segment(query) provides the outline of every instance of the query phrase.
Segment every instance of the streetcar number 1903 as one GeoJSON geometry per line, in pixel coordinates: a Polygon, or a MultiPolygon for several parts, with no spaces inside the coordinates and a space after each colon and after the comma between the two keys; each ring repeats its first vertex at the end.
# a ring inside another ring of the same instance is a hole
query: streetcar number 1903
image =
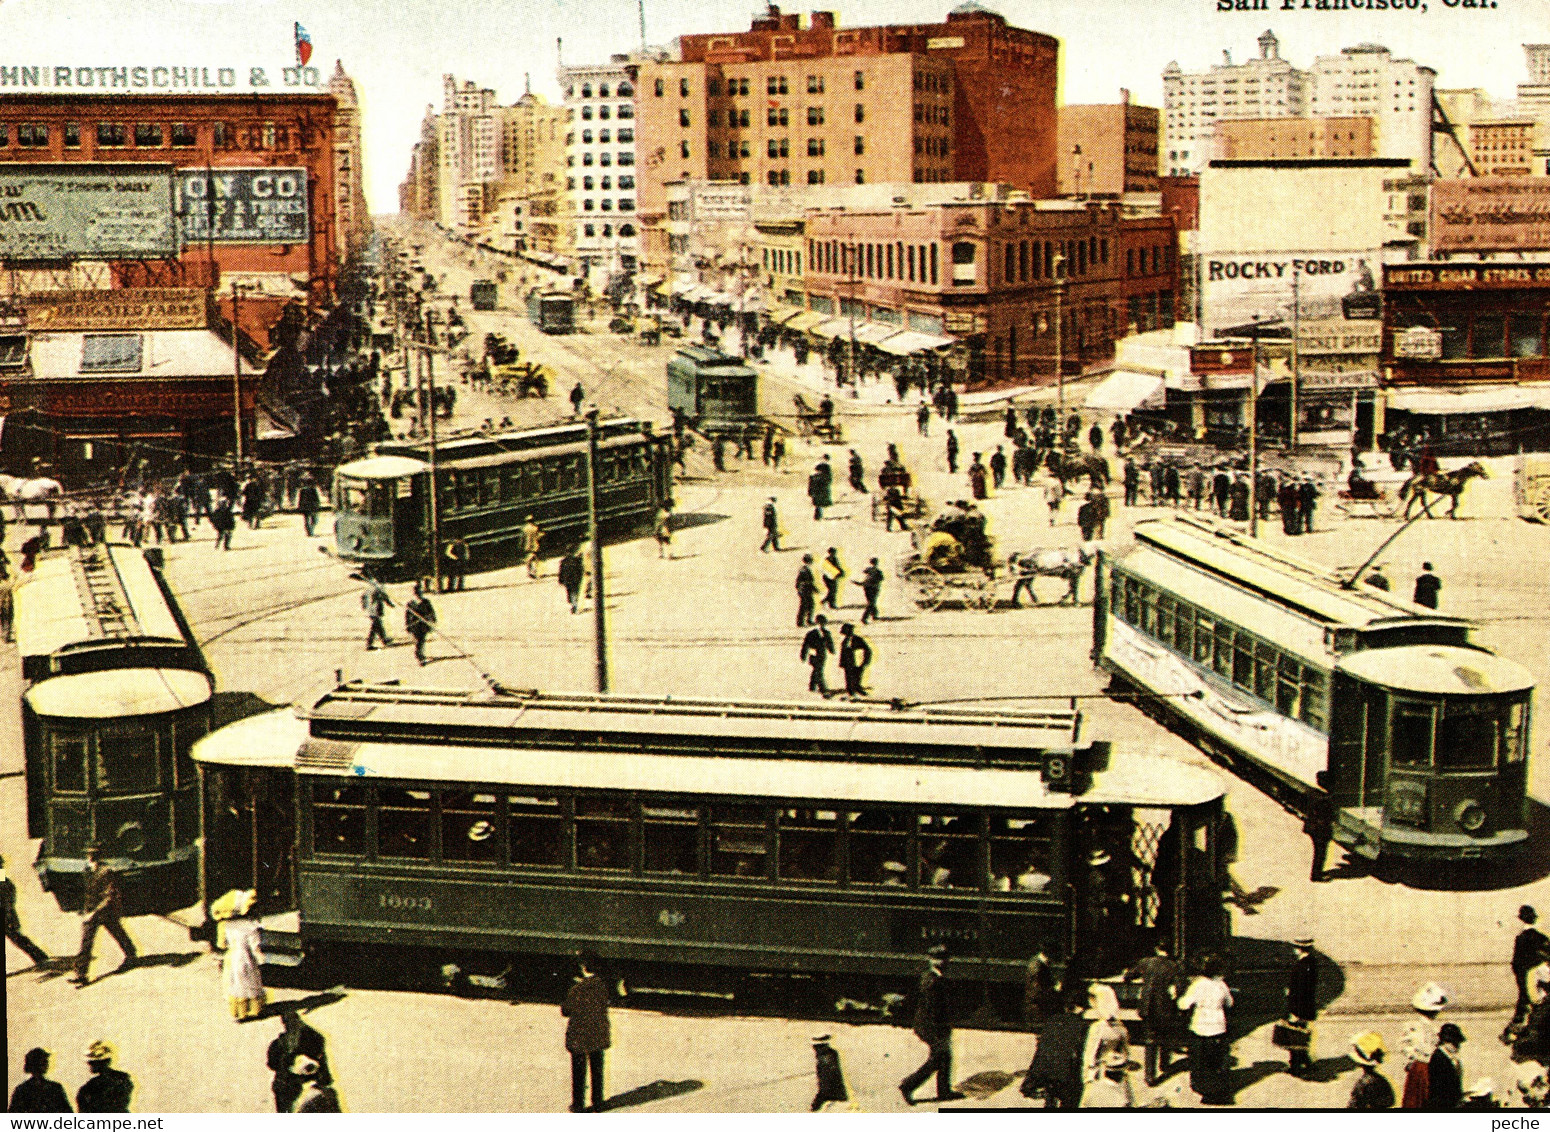
{"type": "Polygon", "coordinates": [[[432,899],[428,896],[416,897],[379,893],[379,907],[400,911],[415,911],[428,912],[432,910],[433,904],[432,899]]]}

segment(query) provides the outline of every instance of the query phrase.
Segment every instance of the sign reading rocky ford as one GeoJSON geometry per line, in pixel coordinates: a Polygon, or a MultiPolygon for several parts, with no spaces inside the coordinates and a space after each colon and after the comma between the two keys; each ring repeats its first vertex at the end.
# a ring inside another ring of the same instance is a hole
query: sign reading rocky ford
{"type": "Polygon", "coordinates": [[[143,164],[75,165],[0,164],[0,257],[17,261],[162,258],[176,255],[178,248],[173,218],[172,178],[170,166],[143,164]]]}
{"type": "Polygon", "coordinates": [[[1502,176],[1436,181],[1432,186],[1430,231],[1433,251],[1472,250],[1537,250],[1550,246],[1550,176],[1502,176]]]}
{"type": "Polygon", "coordinates": [[[208,325],[208,311],[205,291],[193,288],[145,288],[98,291],[67,291],[35,293],[21,299],[27,313],[27,325],[34,330],[83,330],[202,329],[208,325]]]}
{"type": "Polygon", "coordinates": [[[306,244],[310,234],[307,171],[299,167],[182,169],[177,176],[177,202],[183,239],[191,245],[207,241],[282,244],[306,244]]]}

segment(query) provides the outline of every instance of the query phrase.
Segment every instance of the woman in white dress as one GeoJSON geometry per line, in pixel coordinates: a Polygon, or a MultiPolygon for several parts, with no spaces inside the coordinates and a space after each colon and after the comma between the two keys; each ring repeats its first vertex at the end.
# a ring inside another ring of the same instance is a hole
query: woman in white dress
{"type": "Polygon", "coordinates": [[[216,947],[223,952],[222,965],[223,983],[233,1016],[239,1022],[260,1016],[266,1001],[261,972],[260,921],[251,915],[256,899],[254,890],[232,890],[211,905],[211,913],[218,920],[216,947]]]}

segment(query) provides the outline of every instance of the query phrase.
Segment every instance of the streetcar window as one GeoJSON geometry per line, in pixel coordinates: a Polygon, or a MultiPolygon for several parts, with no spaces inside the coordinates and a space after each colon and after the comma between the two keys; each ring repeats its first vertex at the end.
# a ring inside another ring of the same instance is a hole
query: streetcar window
{"type": "Polygon", "coordinates": [[[495,794],[445,790],[441,794],[441,839],[443,860],[455,862],[494,863],[499,857],[498,821],[495,794]]]}
{"type": "Polygon", "coordinates": [[[544,467],[539,461],[524,466],[522,470],[524,487],[523,492],[524,496],[528,498],[538,497],[544,493],[544,467]]]}
{"type": "Polygon", "coordinates": [[[432,837],[430,792],[393,788],[378,788],[378,857],[430,859],[432,837]]]}
{"type": "Polygon", "coordinates": [[[1499,740],[1499,705],[1496,701],[1462,700],[1449,699],[1445,701],[1436,739],[1436,765],[1439,770],[1489,769],[1495,765],[1499,740]]]}
{"type": "Polygon", "coordinates": [[[485,471],[482,477],[480,505],[488,506],[498,503],[500,499],[501,489],[500,483],[501,474],[499,469],[490,469],[485,471]]]}
{"type": "Polygon", "coordinates": [[[646,872],[685,875],[698,875],[699,813],[698,808],[677,808],[664,806],[642,805],[644,865],[646,872]]]}
{"type": "Polygon", "coordinates": [[[392,512],[392,497],[395,490],[392,481],[371,481],[368,486],[365,512],[372,518],[383,518],[390,517],[392,512]]]}
{"type": "Polygon", "coordinates": [[[160,780],[156,751],[156,736],[150,731],[103,732],[97,747],[97,786],[99,793],[124,795],[154,792],[159,788],[160,780]]]}
{"type": "Polygon", "coordinates": [[[1157,597],[1157,637],[1163,643],[1170,646],[1174,646],[1175,636],[1175,602],[1171,596],[1159,593],[1157,597]]]}
{"type": "Polygon", "coordinates": [[[1502,736],[1502,756],[1505,763],[1515,763],[1523,761],[1526,756],[1526,727],[1527,705],[1522,702],[1509,704],[1502,736]]]}
{"type": "Polygon", "coordinates": [[[315,854],[363,856],[366,850],[366,789],[355,785],[332,787],[314,784],[312,809],[313,845],[315,854]]]}
{"type": "Polygon", "coordinates": [[[1215,636],[1214,669],[1220,676],[1232,679],[1234,667],[1233,630],[1229,625],[1217,622],[1215,636]]]}
{"type": "Polygon", "coordinates": [[[597,870],[624,870],[629,868],[630,805],[623,797],[577,797],[576,802],[575,832],[577,866],[582,869],[597,870]]]}
{"type": "Polygon", "coordinates": [[[1158,634],[1157,613],[1157,596],[1156,591],[1147,586],[1141,586],[1140,607],[1141,619],[1139,625],[1143,633],[1155,638],[1158,634]]]}
{"type": "Polygon", "coordinates": [[[752,805],[728,805],[713,807],[711,817],[711,874],[720,877],[762,879],[767,876],[767,823],[764,807],[752,805]]]}
{"type": "Polygon", "coordinates": [[[560,487],[560,468],[558,459],[551,459],[543,462],[542,467],[542,485],[544,494],[551,494],[558,491],[560,487]]]}
{"type": "Polygon", "coordinates": [[[1266,644],[1260,643],[1255,646],[1255,676],[1254,691],[1258,697],[1272,704],[1276,702],[1277,659],[1277,650],[1266,644]]]}
{"type": "Polygon", "coordinates": [[[562,459],[559,470],[559,489],[563,491],[572,491],[577,490],[584,486],[581,460],[580,456],[567,456],[562,459]]]}
{"type": "Polygon", "coordinates": [[[1186,657],[1193,656],[1195,612],[1191,607],[1179,603],[1176,609],[1174,643],[1177,651],[1186,657]]]}
{"type": "Polygon", "coordinates": [[[895,886],[908,886],[908,860],[910,815],[900,812],[884,810],[851,812],[849,839],[850,860],[849,876],[852,883],[895,886]]]}
{"type": "Polygon", "coordinates": [[[508,796],[510,856],[511,864],[518,865],[556,867],[562,863],[563,831],[563,816],[558,798],[550,796],[508,796]]]}
{"type": "Polygon", "coordinates": [[[980,853],[979,821],[977,817],[922,813],[918,815],[919,883],[921,887],[944,888],[981,888],[983,881],[983,866],[980,853]]]}
{"type": "Polygon", "coordinates": [[[335,507],[342,512],[347,512],[364,514],[367,509],[367,497],[365,482],[341,477],[337,482],[336,491],[335,507]]]}
{"type": "Polygon", "coordinates": [[[1194,658],[1197,663],[1208,666],[1211,664],[1215,627],[1215,623],[1213,619],[1203,614],[1197,614],[1195,639],[1194,658]]]}
{"type": "Polygon", "coordinates": [[[89,742],[89,736],[51,733],[49,738],[53,775],[53,790],[57,793],[86,793],[86,771],[89,742]]]}
{"type": "Polygon", "coordinates": [[[1232,679],[1235,686],[1252,693],[1254,689],[1254,655],[1255,643],[1251,637],[1240,631],[1235,634],[1235,646],[1233,652],[1232,679]]]}
{"type": "Polygon", "coordinates": [[[513,501],[522,498],[522,480],[520,468],[510,468],[505,471],[501,478],[501,497],[503,501],[513,501]]]}
{"type": "Polygon", "coordinates": [[[1013,818],[995,816],[990,819],[990,853],[991,885],[992,891],[1036,894],[1045,892],[1051,881],[1049,858],[1051,841],[1049,828],[1045,820],[1040,818],[1013,818]]]}
{"type": "Polygon", "coordinates": [[[1429,766],[1432,760],[1433,710],[1430,704],[1396,701],[1393,708],[1391,724],[1391,762],[1396,765],[1417,766],[1429,766]]]}
{"type": "Polygon", "coordinates": [[[1305,666],[1302,670],[1302,681],[1300,711],[1302,721],[1321,731],[1327,731],[1327,678],[1316,670],[1305,666]]]}
{"type": "Polygon", "coordinates": [[[1284,655],[1280,657],[1278,668],[1278,678],[1275,701],[1278,712],[1290,718],[1297,718],[1299,714],[1300,696],[1299,663],[1284,655]]]}
{"type": "Polygon", "coordinates": [[[777,867],[779,879],[812,882],[836,882],[841,878],[842,866],[839,814],[833,811],[790,809],[778,812],[779,844],[777,867]]]}

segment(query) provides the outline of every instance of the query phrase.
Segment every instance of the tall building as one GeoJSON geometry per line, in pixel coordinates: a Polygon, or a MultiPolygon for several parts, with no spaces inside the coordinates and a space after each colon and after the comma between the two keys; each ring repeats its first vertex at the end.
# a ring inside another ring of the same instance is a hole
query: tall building
{"type": "Polygon", "coordinates": [[[1436,72],[1409,59],[1395,59],[1387,48],[1370,42],[1343,49],[1338,55],[1317,57],[1309,74],[1308,114],[1321,117],[1371,117],[1374,121],[1376,156],[1410,160],[1416,170],[1425,172],[1432,164],[1432,96],[1436,72]]]}
{"type": "Polygon", "coordinates": [[[435,221],[439,216],[438,182],[439,168],[436,117],[433,106],[427,105],[421,124],[420,138],[412,148],[409,169],[399,191],[400,211],[417,219],[435,221]]]}
{"type": "Polygon", "coordinates": [[[568,244],[563,219],[567,199],[564,195],[566,108],[552,104],[529,89],[517,102],[501,110],[502,130],[500,181],[484,236],[503,249],[540,251],[551,254],[567,254],[568,244]]]}
{"type": "Polygon", "coordinates": [[[566,113],[565,156],[565,189],[569,202],[572,254],[595,292],[613,285],[618,286],[637,270],[639,260],[637,196],[635,64],[621,54],[606,64],[561,66],[558,73],[566,113]]]}
{"type": "Polygon", "coordinates": [[[1126,193],[1159,192],[1158,159],[1160,115],[1158,109],[1131,103],[1125,90],[1120,104],[1066,105],[1058,109],[1057,184],[1060,195],[1116,197],[1126,193]]]}
{"type": "Polygon", "coordinates": [[[499,173],[501,129],[493,89],[477,87],[471,79],[459,86],[453,74],[443,77],[443,110],[436,120],[438,224],[458,234],[471,234],[479,228],[486,210],[486,194],[499,173]]]}
{"type": "Polygon", "coordinates": [[[1470,152],[1476,176],[1526,176],[1534,171],[1533,149],[1536,123],[1532,118],[1506,118],[1502,119],[1482,119],[1471,122],[1468,133],[1470,152]]]}
{"type": "Polygon", "coordinates": [[[347,259],[361,252],[370,234],[371,228],[369,209],[365,198],[361,114],[355,85],[342,66],[342,61],[336,59],[336,67],[328,87],[336,102],[334,140],[336,210],[336,245],[347,259]]]}
{"type": "Polygon", "coordinates": [[[1518,85],[1517,92],[1519,114],[1534,118],[1536,125],[1532,152],[1534,173],[1550,176],[1550,44],[1525,44],[1524,48],[1529,82],[1518,85]]]}
{"type": "Polygon", "coordinates": [[[1163,136],[1160,148],[1160,166],[1166,176],[1188,176],[1199,172],[1214,155],[1215,122],[1225,118],[1265,118],[1299,116],[1306,112],[1307,75],[1279,57],[1279,40],[1268,30],[1258,38],[1260,56],[1242,64],[1232,65],[1230,54],[1224,51],[1224,62],[1205,72],[1184,72],[1177,62],[1170,62],[1163,72],[1164,92],[1163,136]]]}

